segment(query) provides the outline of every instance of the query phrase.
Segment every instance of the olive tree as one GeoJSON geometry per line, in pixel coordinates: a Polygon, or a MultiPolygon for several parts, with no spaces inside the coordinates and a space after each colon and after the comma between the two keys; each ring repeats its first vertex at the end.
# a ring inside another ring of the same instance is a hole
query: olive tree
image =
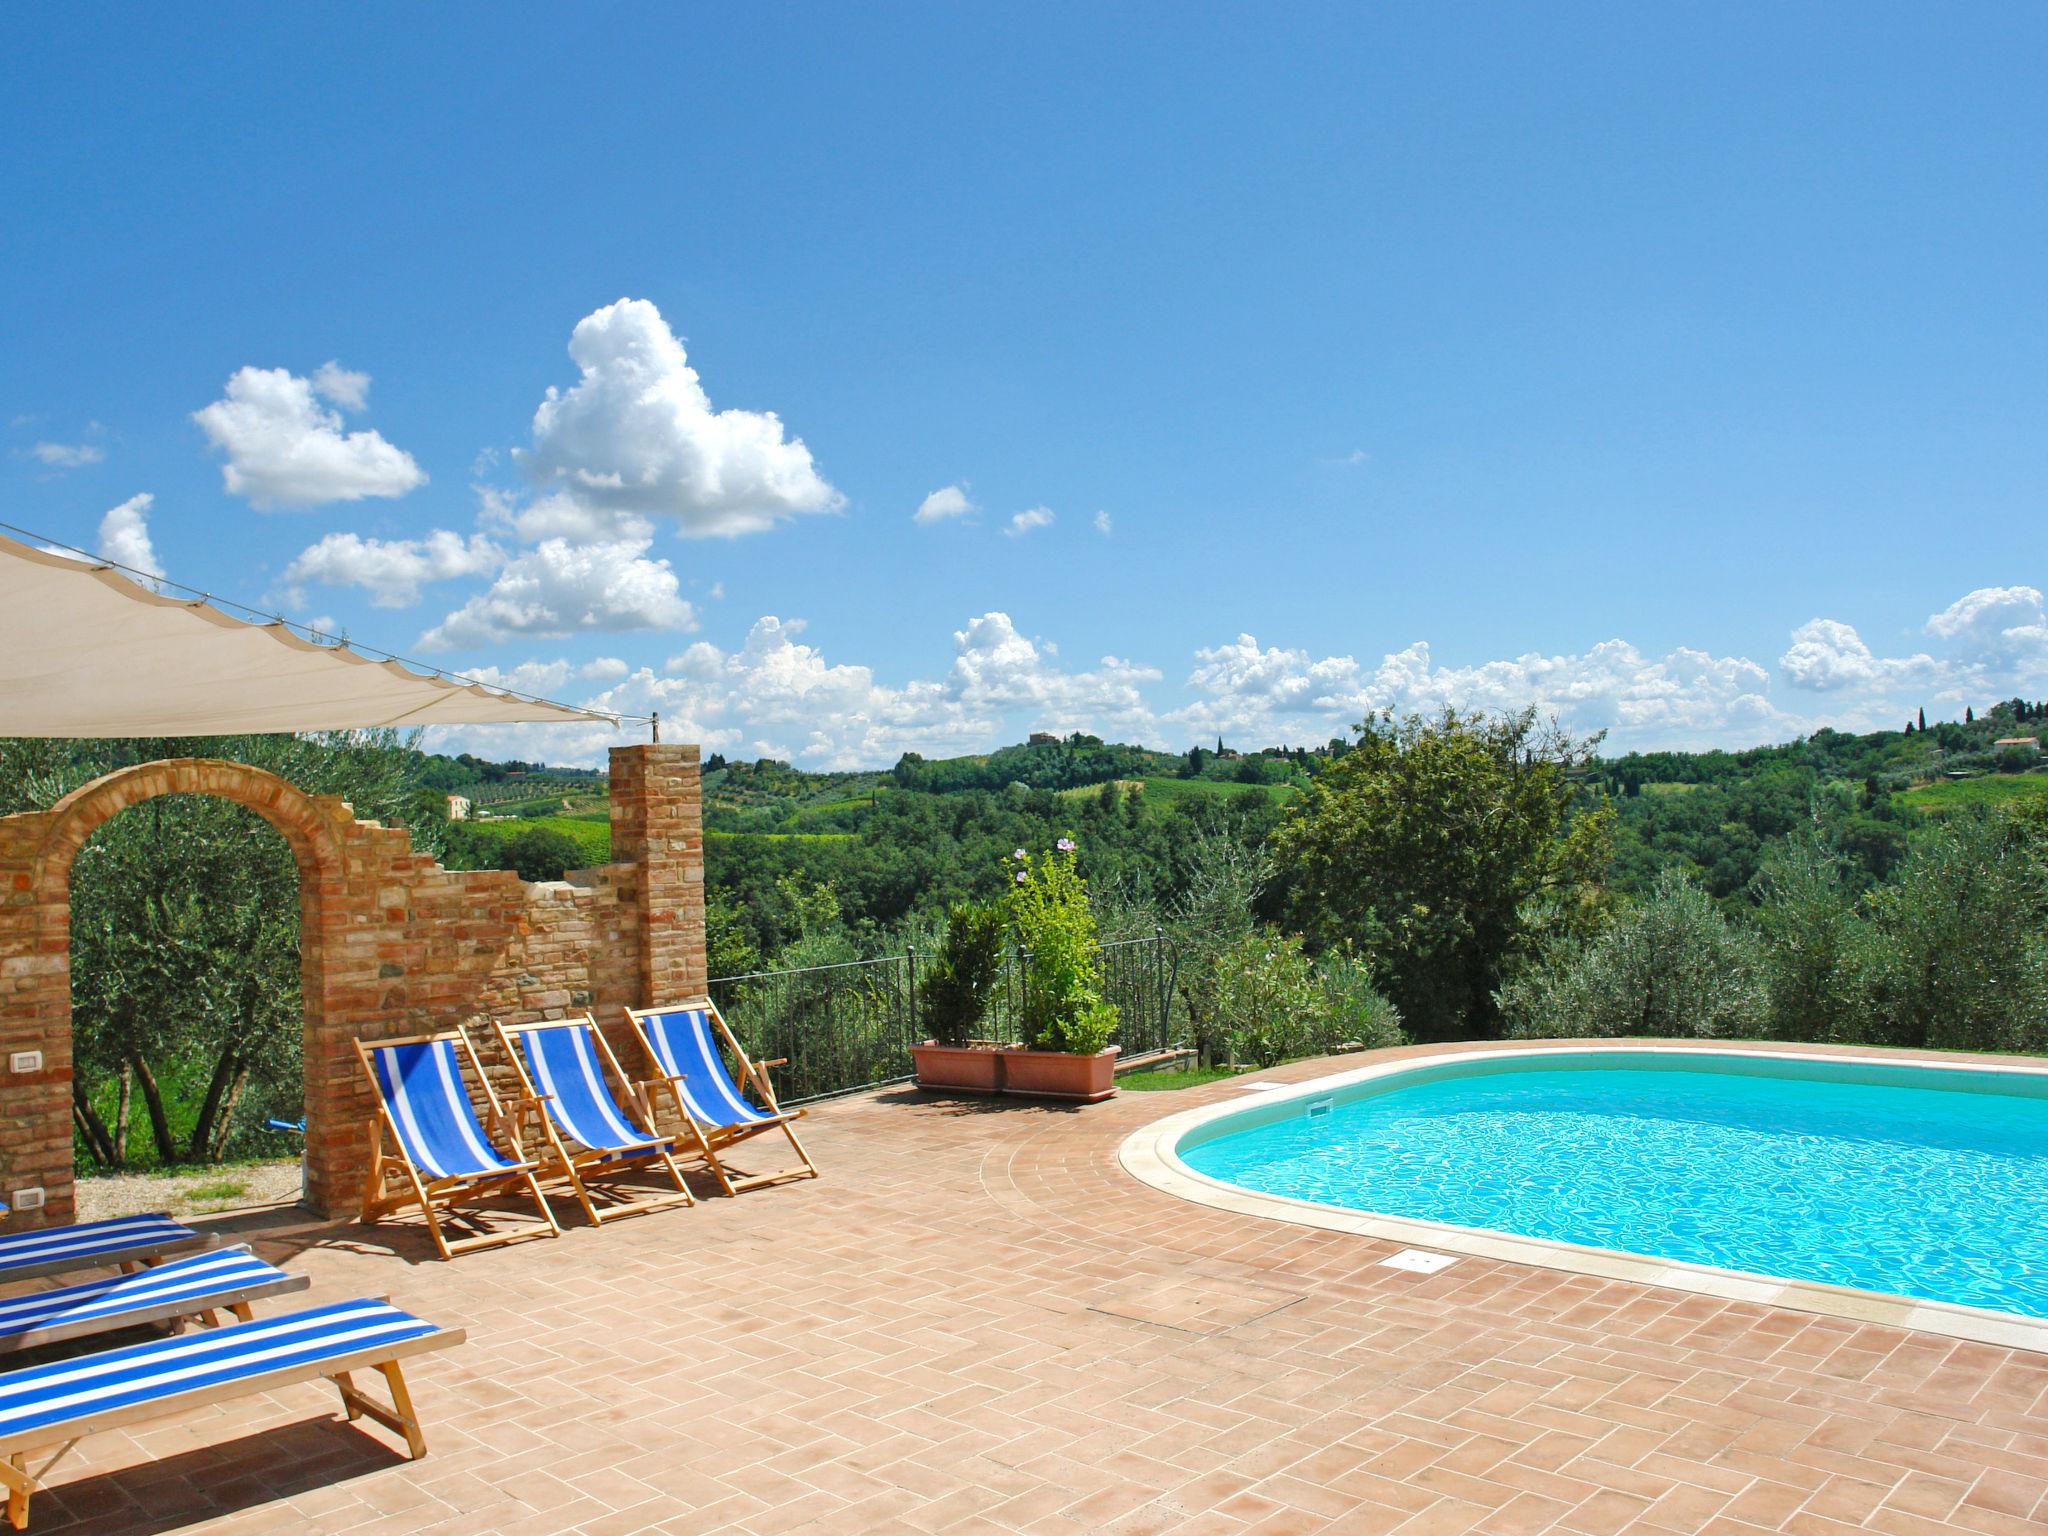
{"type": "Polygon", "coordinates": [[[1871,893],[1867,902],[1878,939],[1868,987],[1872,1037],[1885,1043],[1964,1050],[2041,1050],[2048,1047],[2048,870],[2023,822],[1990,815],[1957,815],[1919,837],[1893,881],[1871,893]]]}
{"type": "Polygon", "coordinates": [[[1700,1038],[1740,1038],[1761,1035],[1769,1012],[1763,953],[1755,933],[1728,921],[1705,891],[1683,874],[1667,871],[1650,897],[1620,915],[1607,929],[1586,943],[1561,945],[1537,962],[1523,968],[1502,992],[1499,1002],[1512,1034],[1518,1037],[1597,1037],[1664,1036],[1700,1038]]]}
{"type": "MultiPolygon", "coordinates": [[[[102,1167],[129,1163],[131,1112],[139,1102],[157,1163],[202,1162],[222,1158],[253,1089],[260,1109],[290,1113],[299,1099],[301,1031],[298,869],[284,837],[247,807],[209,796],[171,795],[133,806],[100,826],[81,848],[71,870],[74,1114],[81,1143],[102,1167]]],[[[390,730],[295,736],[77,741],[0,741],[0,813],[46,808],[74,788],[121,767],[168,757],[227,758],[269,771],[309,793],[341,795],[361,818],[413,825],[416,844],[436,853],[434,823],[418,816],[413,777],[421,760],[407,739],[390,730]]]]}

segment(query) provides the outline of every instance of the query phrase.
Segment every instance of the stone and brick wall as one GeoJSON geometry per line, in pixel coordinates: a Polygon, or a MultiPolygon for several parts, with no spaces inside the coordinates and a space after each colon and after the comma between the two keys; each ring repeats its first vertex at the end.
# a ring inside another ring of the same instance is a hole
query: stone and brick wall
{"type": "MultiPolygon", "coordinates": [[[[47,811],[0,818],[0,1201],[29,1186],[45,1189],[44,1222],[70,1221],[73,1203],[68,885],[71,861],[92,831],[120,810],[163,793],[209,793],[250,806],[277,827],[292,848],[300,873],[309,1201],[326,1213],[346,1212],[358,1200],[374,1104],[352,1042],[592,1010],[610,1026],[623,1008],[703,991],[705,976],[703,868],[698,752],[695,746],[643,745],[610,752],[614,863],[550,884],[528,885],[508,871],[448,872],[412,849],[406,832],[358,820],[334,797],[310,797],[262,770],[223,761],[187,760],[139,765],[85,785],[47,811]],[[42,1050],[43,1067],[34,1073],[6,1072],[12,1052],[42,1050]]],[[[26,1212],[9,1220],[10,1229],[35,1223],[26,1212]]]]}

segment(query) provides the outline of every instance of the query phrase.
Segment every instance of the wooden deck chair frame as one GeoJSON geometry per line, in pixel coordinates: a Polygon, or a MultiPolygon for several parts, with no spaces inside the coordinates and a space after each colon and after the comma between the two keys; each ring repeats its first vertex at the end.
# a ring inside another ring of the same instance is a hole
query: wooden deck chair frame
{"type": "Polygon", "coordinates": [[[544,1181],[559,1178],[569,1184],[594,1227],[606,1219],[695,1204],[673,1152],[686,1137],[662,1133],[655,1126],[641,1086],[626,1075],[590,1012],[580,1017],[509,1025],[494,1019],[491,1025],[522,1086],[522,1104],[530,1103],[549,1156],[542,1158],[539,1175],[544,1181]],[[621,1152],[583,1146],[566,1138],[547,1107],[552,1096],[539,1094],[517,1040],[526,1034],[568,1027],[584,1027],[595,1040],[600,1073],[608,1070],[625,1092],[612,1098],[630,1126],[644,1129],[656,1144],[643,1150],[621,1152]],[[621,1198],[606,1190],[604,1206],[594,1199],[590,1185],[612,1174],[656,1168],[664,1169],[675,1185],[676,1194],[658,1193],[639,1199],[621,1198]]]}
{"type": "Polygon", "coordinates": [[[792,1122],[808,1113],[804,1107],[784,1111],[774,1093],[767,1070],[787,1064],[787,1057],[757,1062],[749,1058],[709,995],[700,995],[656,1008],[624,1010],[641,1049],[658,1075],[641,1087],[650,1123],[654,1123],[654,1089],[663,1088],[682,1124],[691,1130],[702,1157],[727,1196],[743,1191],[805,1177],[818,1178],[818,1170],[795,1132],[792,1122]],[[682,1079],[666,1075],[644,1020],[650,1015],[699,1009],[707,1014],[728,1051],[741,1068],[738,1087],[752,1085],[772,1118],[737,1127],[710,1127],[700,1124],[688,1109],[681,1090],[682,1079]],[[778,1129],[785,1134],[801,1165],[766,1174],[735,1178],[725,1169],[720,1154],[757,1135],[778,1129]]]}
{"type": "Polygon", "coordinates": [[[217,1386],[207,1386],[87,1414],[48,1428],[0,1439],[0,1493],[4,1493],[7,1523],[17,1530],[26,1529],[31,1496],[48,1488],[42,1480],[56,1460],[86,1435],[188,1413],[194,1408],[224,1403],[298,1382],[325,1379],[338,1389],[346,1418],[352,1422],[366,1416],[403,1437],[413,1460],[426,1454],[425,1437],[402,1372],[401,1361],[416,1355],[463,1343],[467,1333],[461,1329],[437,1329],[433,1332],[242,1378],[217,1386]],[[376,1401],[357,1386],[351,1373],[368,1368],[383,1376],[390,1399],[389,1405],[376,1401]],[[55,1447],[50,1463],[33,1472],[29,1465],[30,1456],[55,1447]]]}
{"type": "MultiPolygon", "coordinates": [[[[182,1298],[137,1302],[116,1311],[54,1316],[49,1320],[0,1334],[0,1356],[53,1343],[152,1324],[168,1325],[174,1330],[188,1319],[219,1327],[223,1310],[239,1321],[254,1320],[253,1301],[305,1290],[312,1284],[310,1276],[287,1274],[257,1260],[231,1282],[225,1278],[182,1298]],[[255,1273],[259,1265],[267,1274],[255,1273]]],[[[166,1268],[194,1259],[228,1261],[252,1258],[247,1244],[234,1244],[168,1260],[166,1268]]],[[[94,1282],[7,1298],[7,1303],[26,1306],[48,1298],[51,1302],[94,1286],[94,1282]]],[[[104,1290],[118,1289],[109,1283],[104,1290]]],[[[126,1277],[142,1272],[134,1269],[126,1277]]]]}
{"type": "Polygon", "coordinates": [[[517,1118],[526,1101],[515,1102],[509,1114],[498,1098],[467,1034],[457,1029],[353,1043],[378,1107],[370,1127],[370,1154],[360,1218],[372,1226],[391,1213],[418,1205],[441,1258],[450,1260],[456,1253],[491,1247],[538,1235],[560,1236],[560,1230],[537,1179],[538,1161],[527,1157],[518,1136],[517,1118]],[[414,1164],[393,1119],[370,1053],[376,1049],[441,1042],[453,1042],[484,1094],[486,1136],[501,1136],[510,1147],[515,1167],[494,1173],[431,1179],[414,1164]],[[540,1213],[541,1222],[506,1231],[452,1239],[443,1231],[440,1215],[460,1206],[488,1199],[522,1186],[530,1193],[540,1213]]]}
{"type": "MultiPolygon", "coordinates": [[[[0,1234],[0,1237],[59,1238],[85,1229],[130,1227],[156,1222],[155,1236],[115,1247],[65,1250],[37,1260],[0,1263],[0,1285],[52,1276],[82,1269],[114,1268],[128,1274],[175,1256],[210,1250],[219,1245],[218,1235],[193,1231],[159,1213],[141,1213],[136,1216],[42,1228],[19,1234],[0,1234]]],[[[0,1222],[8,1213],[0,1210],[0,1222]]]]}

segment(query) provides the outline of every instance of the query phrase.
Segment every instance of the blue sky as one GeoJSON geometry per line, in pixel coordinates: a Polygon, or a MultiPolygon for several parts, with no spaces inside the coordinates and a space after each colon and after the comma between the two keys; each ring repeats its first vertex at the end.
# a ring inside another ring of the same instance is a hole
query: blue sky
{"type": "MultiPolygon", "coordinates": [[[[6,520],[436,664],[666,718],[712,747],[830,767],[993,745],[1045,725],[1157,742],[1321,740],[1373,709],[1537,703],[1623,747],[1741,744],[2048,690],[2048,294],[2048,98],[2038,89],[2048,18],[2038,7],[1123,7],[416,8],[11,11],[2,22],[0,461],[6,520]]],[[[558,727],[468,732],[443,744],[595,762],[608,734],[558,727]]]]}

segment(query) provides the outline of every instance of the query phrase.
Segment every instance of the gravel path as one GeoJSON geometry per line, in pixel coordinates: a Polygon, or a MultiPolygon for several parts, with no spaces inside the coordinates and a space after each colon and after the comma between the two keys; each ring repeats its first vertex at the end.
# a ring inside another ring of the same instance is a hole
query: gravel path
{"type": "Polygon", "coordinates": [[[300,1191],[300,1162],[295,1158],[278,1161],[227,1165],[212,1169],[171,1174],[137,1173],[83,1177],[76,1186],[77,1218],[82,1221],[159,1211],[175,1216],[203,1215],[252,1206],[296,1202],[300,1191]]]}

